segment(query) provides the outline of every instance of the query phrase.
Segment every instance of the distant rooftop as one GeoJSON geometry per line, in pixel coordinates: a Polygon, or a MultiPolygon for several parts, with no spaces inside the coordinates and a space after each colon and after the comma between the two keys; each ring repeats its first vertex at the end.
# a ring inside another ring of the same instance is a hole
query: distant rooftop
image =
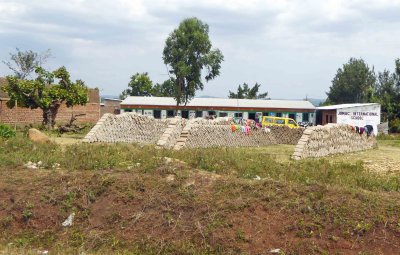
{"type": "Polygon", "coordinates": [[[365,106],[376,105],[380,105],[377,103],[353,103],[351,104],[344,104],[332,105],[326,106],[316,107],[317,110],[330,110],[341,109],[355,107],[365,106]]]}
{"type": "MultiPolygon", "coordinates": [[[[217,98],[194,98],[186,105],[189,107],[217,107],[240,108],[270,108],[293,109],[298,109],[315,110],[315,106],[308,101],[298,100],[267,100],[257,99],[259,100],[251,99],[239,99],[217,98]]],[[[125,106],[176,106],[176,102],[173,98],[169,97],[136,97],[130,96],[121,102],[121,109],[125,106]]]]}

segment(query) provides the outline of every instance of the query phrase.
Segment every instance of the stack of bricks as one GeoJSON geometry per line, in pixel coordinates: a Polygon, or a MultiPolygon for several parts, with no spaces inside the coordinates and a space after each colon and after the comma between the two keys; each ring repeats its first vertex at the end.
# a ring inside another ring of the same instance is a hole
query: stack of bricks
{"type": "Polygon", "coordinates": [[[226,147],[254,147],[278,144],[296,144],[302,135],[303,129],[294,129],[284,126],[274,126],[267,128],[263,128],[252,130],[247,134],[239,130],[234,132],[232,132],[231,126],[229,121],[217,120],[205,122],[201,121],[200,124],[190,121],[183,131],[180,139],[174,149],[179,149],[183,147],[188,148],[226,147]]]}
{"type": "Polygon", "coordinates": [[[164,133],[168,126],[170,121],[169,119],[165,120],[157,120],[153,118],[133,113],[125,113],[120,115],[106,114],[101,118],[93,128],[86,136],[83,141],[89,143],[98,142],[115,143],[119,142],[147,144],[156,144],[164,133]]]}
{"type": "Polygon", "coordinates": [[[162,147],[168,149],[172,149],[180,138],[182,130],[183,130],[186,125],[186,119],[184,119],[180,117],[176,117],[172,119],[171,118],[168,126],[161,137],[157,143],[157,146],[162,147]]]}
{"type": "Polygon", "coordinates": [[[310,127],[306,129],[295,148],[292,158],[296,160],[313,157],[322,157],[333,154],[354,152],[369,149],[375,148],[377,145],[376,139],[373,135],[369,136],[366,133],[362,134],[357,133],[351,126],[338,124],[328,124],[330,125],[310,127]]]}

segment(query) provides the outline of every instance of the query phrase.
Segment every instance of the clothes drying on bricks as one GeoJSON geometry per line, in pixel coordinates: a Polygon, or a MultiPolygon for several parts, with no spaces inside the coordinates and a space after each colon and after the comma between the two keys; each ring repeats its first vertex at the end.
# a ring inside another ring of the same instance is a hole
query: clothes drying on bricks
{"type": "Polygon", "coordinates": [[[368,137],[369,136],[372,134],[373,134],[373,126],[371,125],[366,125],[365,127],[365,131],[368,137]]]}

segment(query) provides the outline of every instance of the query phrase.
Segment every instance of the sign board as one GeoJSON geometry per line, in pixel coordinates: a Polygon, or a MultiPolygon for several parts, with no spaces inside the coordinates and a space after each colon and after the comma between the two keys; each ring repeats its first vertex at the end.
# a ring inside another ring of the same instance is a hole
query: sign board
{"type": "Polygon", "coordinates": [[[348,124],[354,126],[365,127],[363,126],[369,125],[373,126],[374,130],[374,134],[377,135],[377,127],[380,123],[380,105],[376,104],[377,105],[358,106],[346,108],[338,109],[336,110],[337,118],[337,123],[342,124],[348,124]]]}

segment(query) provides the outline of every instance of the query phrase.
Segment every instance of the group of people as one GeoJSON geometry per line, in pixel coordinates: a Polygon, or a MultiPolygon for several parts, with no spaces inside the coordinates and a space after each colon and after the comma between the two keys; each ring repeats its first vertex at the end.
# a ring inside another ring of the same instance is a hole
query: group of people
{"type": "Polygon", "coordinates": [[[249,135],[251,130],[257,130],[261,128],[261,127],[260,123],[256,122],[255,120],[249,119],[237,118],[233,118],[232,125],[231,123],[231,128],[232,132],[240,131],[241,132],[247,134],[245,135],[249,135]]]}
{"type": "Polygon", "coordinates": [[[360,134],[361,135],[365,133],[366,133],[368,137],[369,136],[372,134],[373,134],[373,126],[371,125],[367,125],[363,127],[353,126],[352,125],[352,130],[360,134]]]}

